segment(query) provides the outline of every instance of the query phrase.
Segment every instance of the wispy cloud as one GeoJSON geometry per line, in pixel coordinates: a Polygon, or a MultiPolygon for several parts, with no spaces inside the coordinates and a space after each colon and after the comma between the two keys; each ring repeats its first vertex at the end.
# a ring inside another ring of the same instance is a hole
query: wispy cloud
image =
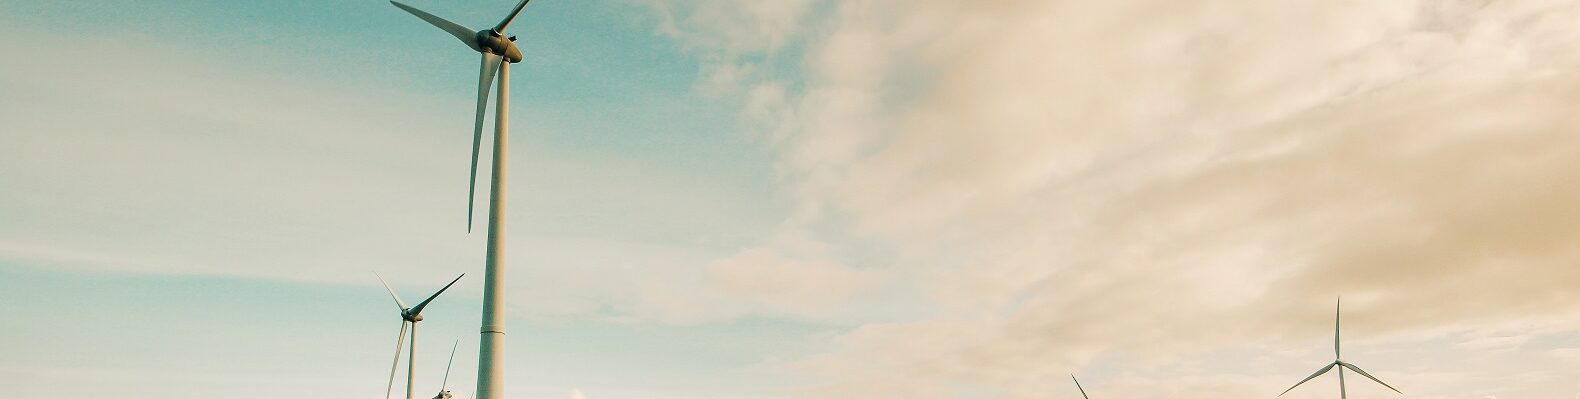
{"type": "MultiPolygon", "coordinates": [[[[934,319],[864,325],[840,340],[841,352],[807,361],[806,368],[839,379],[830,396],[949,397],[973,385],[1021,398],[1051,389],[1038,377],[1105,362],[1120,362],[1137,377],[1158,381],[1193,374],[1191,396],[1258,393],[1288,378],[1235,368],[1214,372],[1193,372],[1192,355],[1267,352],[1270,347],[1313,342],[1328,328],[1333,296],[1348,294],[1347,321],[1397,345],[1419,345],[1443,334],[1475,332],[1509,322],[1572,322],[1580,253],[1567,244],[1580,239],[1579,186],[1557,183],[1580,180],[1580,142],[1567,133],[1580,127],[1568,110],[1580,105],[1580,57],[1575,3],[1529,1],[1310,2],[1255,4],[1222,1],[1085,3],[1018,1],[979,3],[871,1],[815,4],[817,26],[800,32],[799,75],[758,77],[742,100],[780,154],[781,181],[796,210],[785,229],[812,232],[822,252],[853,274],[873,271],[923,287],[939,312],[934,319]]],[[[1480,337],[1462,349],[1518,348],[1525,339],[1480,337]]],[[[694,45],[728,51],[731,29],[716,29],[716,38],[692,40],[694,45]]],[[[1406,382],[1439,381],[1422,370],[1389,373],[1406,382]]],[[[1421,395],[1448,395],[1464,382],[1418,388],[1421,395]]],[[[1269,366],[1290,361],[1281,355],[1265,360],[1269,366]]]]}

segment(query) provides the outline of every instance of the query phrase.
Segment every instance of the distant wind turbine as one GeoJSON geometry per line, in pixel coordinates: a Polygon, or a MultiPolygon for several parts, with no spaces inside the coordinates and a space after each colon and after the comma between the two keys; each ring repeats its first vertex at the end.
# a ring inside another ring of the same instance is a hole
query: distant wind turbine
{"type": "Polygon", "coordinates": [[[1344,375],[1344,369],[1347,368],[1384,386],[1398,393],[1403,393],[1350,363],[1342,361],[1340,349],[1339,318],[1339,311],[1341,303],[1341,297],[1340,301],[1336,303],[1334,348],[1335,350],[1335,360],[1285,391],[1278,396],[1283,395],[1304,383],[1317,377],[1337,367],[1341,391],[1341,398],[1347,398],[1344,375]]]}
{"type": "Polygon", "coordinates": [[[1085,399],[1090,399],[1084,391],[1084,390],[1079,383],[1078,379],[1072,374],[1071,377],[1080,392],[1085,399]]]}
{"type": "Polygon", "coordinates": [[[448,375],[453,364],[454,357],[458,344],[458,340],[452,345],[452,351],[450,355],[445,374],[441,384],[441,388],[438,394],[432,399],[452,399],[452,393],[447,388],[447,383],[448,375]]]}
{"type": "Polygon", "coordinates": [[[455,23],[398,2],[390,1],[393,5],[412,14],[457,38],[469,48],[481,54],[481,61],[468,198],[468,231],[471,231],[478,156],[490,84],[494,82],[496,72],[498,77],[493,147],[491,193],[485,268],[484,301],[481,320],[477,384],[475,392],[479,399],[503,399],[503,339],[505,331],[502,313],[504,306],[503,250],[506,155],[508,116],[509,65],[523,60],[523,55],[514,42],[516,36],[507,36],[504,32],[513,19],[520,13],[529,0],[521,0],[503,20],[491,28],[475,31],[455,23]]]}
{"type": "Polygon", "coordinates": [[[397,344],[386,393],[386,399],[388,399],[392,388],[394,375],[400,359],[402,344],[406,337],[407,323],[411,326],[409,354],[406,399],[413,399],[413,379],[415,359],[416,329],[417,323],[423,320],[421,313],[424,308],[443,292],[455,284],[460,278],[464,277],[464,273],[426,299],[415,306],[407,306],[381,277],[375,274],[401,309],[400,313],[402,320],[400,334],[397,340],[397,344]]]}

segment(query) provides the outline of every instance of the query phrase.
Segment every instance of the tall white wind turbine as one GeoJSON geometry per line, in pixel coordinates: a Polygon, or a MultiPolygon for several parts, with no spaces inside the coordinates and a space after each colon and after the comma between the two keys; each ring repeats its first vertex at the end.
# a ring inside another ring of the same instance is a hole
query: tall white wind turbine
{"type": "Polygon", "coordinates": [[[1341,303],[1341,299],[1336,303],[1335,324],[1335,335],[1334,340],[1335,360],[1280,394],[1279,397],[1304,383],[1313,379],[1337,367],[1341,391],[1341,398],[1347,398],[1344,375],[1344,369],[1349,369],[1386,387],[1398,393],[1403,393],[1352,364],[1342,360],[1340,348],[1339,319],[1339,311],[1341,303]]]}
{"type": "Polygon", "coordinates": [[[503,249],[505,192],[504,188],[508,117],[509,64],[521,62],[523,56],[514,43],[516,37],[504,35],[506,28],[530,0],[521,0],[501,22],[490,28],[477,31],[392,0],[392,4],[445,31],[458,39],[469,48],[481,54],[481,61],[469,188],[468,215],[468,232],[471,228],[478,156],[489,88],[498,73],[490,203],[485,272],[484,297],[480,330],[479,361],[476,395],[481,399],[498,399],[503,397],[502,369],[503,337],[505,332],[502,314],[504,308],[503,249]]]}
{"type": "Polygon", "coordinates": [[[391,371],[387,386],[386,399],[389,397],[393,384],[393,380],[400,358],[403,342],[406,338],[407,327],[410,323],[410,340],[406,399],[413,399],[413,379],[415,359],[416,329],[417,323],[423,320],[421,311],[437,297],[463,277],[464,273],[415,306],[407,306],[381,277],[375,273],[401,310],[402,321],[391,371]]]}

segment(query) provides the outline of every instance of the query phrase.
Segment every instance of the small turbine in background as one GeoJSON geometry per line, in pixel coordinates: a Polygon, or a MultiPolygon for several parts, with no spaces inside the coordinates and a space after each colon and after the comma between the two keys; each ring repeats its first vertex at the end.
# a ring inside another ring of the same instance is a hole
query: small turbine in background
{"type": "Polygon", "coordinates": [[[1084,390],[1079,383],[1078,379],[1072,374],[1071,377],[1080,392],[1085,399],[1090,399],[1084,391],[1084,390]]]}
{"type": "Polygon", "coordinates": [[[447,383],[448,375],[453,364],[454,357],[458,343],[458,339],[452,346],[452,351],[450,355],[449,361],[447,364],[445,375],[441,385],[439,392],[433,399],[452,399],[452,393],[447,389],[447,383]]]}
{"type": "Polygon", "coordinates": [[[408,365],[407,388],[406,399],[412,399],[415,356],[416,332],[417,323],[423,320],[421,313],[424,308],[443,292],[455,284],[464,274],[458,277],[426,299],[415,306],[407,306],[381,277],[375,271],[375,274],[395,301],[400,309],[402,321],[391,371],[387,386],[386,399],[388,399],[392,388],[394,375],[399,361],[403,342],[406,338],[407,325],[409,322],[411,330],[408,365]]]}
{"type": "Polygon", "coordinates": [[[1347,395],[1344,376],[1344,369],[1347,368],[1384,386],[1398,393],[1403,393],[1350,363],[1342,361],[1340,347],[1339,320],[1339,311],[1341,303],[1341,297],[1340,301],[1336,303],[1334,348],[1335,350],[1335,360],[1285,391],[1278,396],[1283,395],[1304,383],[1317,377],[1337,367],[1341,391],[1341,399],[1347,399],[1347,395]]]}

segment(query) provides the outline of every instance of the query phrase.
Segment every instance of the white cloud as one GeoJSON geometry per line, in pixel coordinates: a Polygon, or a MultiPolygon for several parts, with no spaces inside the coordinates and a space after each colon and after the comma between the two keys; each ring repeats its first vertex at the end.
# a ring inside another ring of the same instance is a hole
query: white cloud
{"type": "Polygon", "coordinates": [[[857,271],[825,260],[808,260],[789,258],[784,254],[762,248],[744,250],[736,256],[715,262],[708,270],[708,277],[726,292],[728,297],[761,300],[764,308],[800,315],[810,315],[830,311],[851,301],[852,297],[877,283],[880,276],[875,273],[857,271]]]}
{"type": "Polygon", "coordinates": [[[1569,362],[1575,362],[1580,363],[1580,348],[1560,348],[1547,351],[1550,356],[1569,362]]]}
{"type": "MultiPolygon", "coordinates": [[[[779,152],[782,178],[797,211],[785,228],[814,232],[849,272],[882,268],[885,277],[922,287],[939,307],[931,319],[866,324],[839,340],[837,352],[807,360],[802,369],[837,380],[828,396],[946,397],[984,389],[1002,397],[1031,397],[1046,388],[1042,376],[1101,363],[1125,366],[1128,383],[1171,380],[1192,388],[1175,397],[1260,393],[1305,374],[1305,356],[1283,354],[1265,359],[1279,374],[1234,367],[1213,372],[1195,370],[1194,356],[1268,352],[1276,348],[1318,343],[1330,330],[1332,297],[1347,294],[1346,329],[1355,357],[1424,344],[1446,335],[1465,336],[1457,350],[1482,356],[1501,348],[1529,359],[1525,334],[1494,335],[1503,325],[1574,320],[1580,253],[1569,244],[1580,238],[1580,186],[1562,183],[1580,180],[1580,120],[1568,116],[1580,105],[1580,36],[1576,3],[1555,1],[1312,1],[1254,4],[1232,1],[978,2],[872,0],[832,3],[806,38],[802,75],[792,84],[765,77],[747,105],[779,152]]],[[[1448,397],[1471,382],[1393,363],[1369,372],[1411,384],[1420,395],[1448,397]]],[[[1539,391],[1513,386],[1487,394],[1539,391]]]]}
{"type": "Polygon", "coordinates": [[[660,18],[656,33],[672,38],[685,45],[703,61],[697,86],[697,91],[710,96],[722,96],[734,94],[746,88],[744,83],[756,79],[762,67],[750,59],[774,56],[805,31],[806,16],[811,12],[813,0],[794,0],[739,2],[712,0],[702,2],[665,0],[639,0],[660,18]]]}

